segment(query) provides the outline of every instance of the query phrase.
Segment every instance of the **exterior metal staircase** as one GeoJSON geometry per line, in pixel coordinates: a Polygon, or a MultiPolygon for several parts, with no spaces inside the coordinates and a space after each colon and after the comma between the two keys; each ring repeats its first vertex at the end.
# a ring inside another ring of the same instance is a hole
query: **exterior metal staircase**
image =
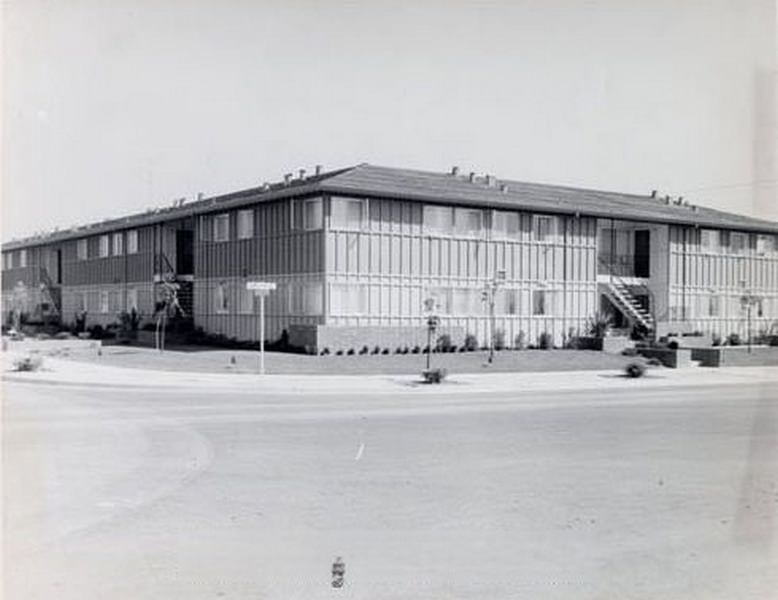
{"type": "Polygon", "coordinates": [[[154,281],[157,292],[157,298],[161,288],[166,285],[170,285],[175,287],[180,310],[179,317],[186,319],[193,319],[193,313],[194,297],[193,281],[185,276],[179,276],[169,260],[164,253],[158,253],[155,259],[155,272],[154,281]]]}
{"type": "Polygon", "coordinates": [[[631,283],[627,283],[620,277],[611,271],[607,282],[600,281],[598,285],[601,291],[632,325],[644,329],[649,335],[653,334],[655,327],[655,320],[649,307],[634,294],[633,288],[638,287],[645,291],[647,296],[652,297],[651,292],[646,285],[636,286],[631,283]]]}
{"type": "Polygon", "coordinates": [[[47,313],[51,316],[61,316],[61,291],[60,287],[56,286],[50,276],[46,268],[40,267],[40,287],[43,297],[48,305],[47,313]]]}

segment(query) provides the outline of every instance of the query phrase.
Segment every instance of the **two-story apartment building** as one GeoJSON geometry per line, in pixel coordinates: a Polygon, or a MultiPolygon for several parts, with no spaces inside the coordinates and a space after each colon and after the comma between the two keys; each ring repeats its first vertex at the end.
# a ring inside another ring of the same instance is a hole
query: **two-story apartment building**
{"type": "Polygon", "coordinates": [[[658,332],[693,331],[747,334],[746,311],[740,300],[746,291],[759,299],[752,307],[752,330],[769,329],[778,319],[778,223],[692,206],[678,200],[501,180],[458,171],[435,173],[362,165],[336,171],[286,177],[283,182],[29,239],[3,245],[3,311],[19,306],[31,317],[53,311],[68,323],[79,310],[87,310],[89,323],[114,323],[120,311],[134,308],[151,319],[161,280],[178,281],[184,311],[202,329],[240,339],[257,339],[259,329],[257,303],[245,285],[249,280],[275,281],[278,289],[268,298],[265,330],[270,341],[287,331],[292,342],[319,348],[411,345],[424,338],[425,306],[432,304],[445,329],[458,338],[470,332],[486,342],[490,316],[481,291],[496,280],[495,326],[509,345],[519,337],[532,344],[545,332],[559,345],[569,336],[584,332],[588,319],[601,310],[611,311],[620,325],[658,332]]]}

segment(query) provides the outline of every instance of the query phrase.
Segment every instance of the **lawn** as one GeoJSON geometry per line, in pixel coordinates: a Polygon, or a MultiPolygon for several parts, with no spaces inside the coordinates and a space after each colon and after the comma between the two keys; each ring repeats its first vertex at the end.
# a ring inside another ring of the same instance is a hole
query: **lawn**
{"type": "MultiPolygon", "coordinates": [[[[198,346],[176,347],[161,353],[149,348],[125,346],[105,346],[100,356],[96,350],[79,350],[57,355],[63,358],[131,368],[214,373],[234,372],[238,373],[257,372],[260,354],[255,351],[212,349],[198,346]]],[[[442,367],[453,373],[496,372],[534,372],[621,369],[634,358],[585,350],[535,350],[495,352],[494,363],[487,365],[488,352],[482,351],[459,353],[432,354],[430,358],[432,367],[442,367]]],[[[414,354],[319,356],[273,352],[266,352],[266,372],[272,374],[408,374],[421,372],[425,368],[427,356],[423,354],[414,354]]]]}

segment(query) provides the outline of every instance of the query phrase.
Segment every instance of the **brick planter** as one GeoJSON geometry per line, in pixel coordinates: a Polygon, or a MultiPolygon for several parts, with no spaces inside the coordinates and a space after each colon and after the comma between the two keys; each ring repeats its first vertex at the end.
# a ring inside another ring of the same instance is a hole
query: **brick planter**
{"type": "Polygon", "coordinates": [[[752,346],[750,353],[747,346],[725,346],[721,347],[699,348],[692,349],[692,358],[700,362],[701,366],[712,367],[735,366],[769,366],[778,365],[778,347],[752,346]]]}

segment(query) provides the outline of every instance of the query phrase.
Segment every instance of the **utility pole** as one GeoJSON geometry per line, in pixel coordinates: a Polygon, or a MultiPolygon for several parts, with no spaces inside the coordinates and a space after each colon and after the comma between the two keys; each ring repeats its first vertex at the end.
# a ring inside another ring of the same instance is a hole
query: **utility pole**
{"type": "Polygon", "coordinates": [[[498,287],[504,283],[507,273],[503,270],[498,270],[495,274],[491,281],[487,282],[482,292],[482,301],[486,302],[489,310],[489,327],[490,331],[489,340],[489,351],[488,364],[493,363],[494,353],[495,314],[495,300],[498,287]]]}

